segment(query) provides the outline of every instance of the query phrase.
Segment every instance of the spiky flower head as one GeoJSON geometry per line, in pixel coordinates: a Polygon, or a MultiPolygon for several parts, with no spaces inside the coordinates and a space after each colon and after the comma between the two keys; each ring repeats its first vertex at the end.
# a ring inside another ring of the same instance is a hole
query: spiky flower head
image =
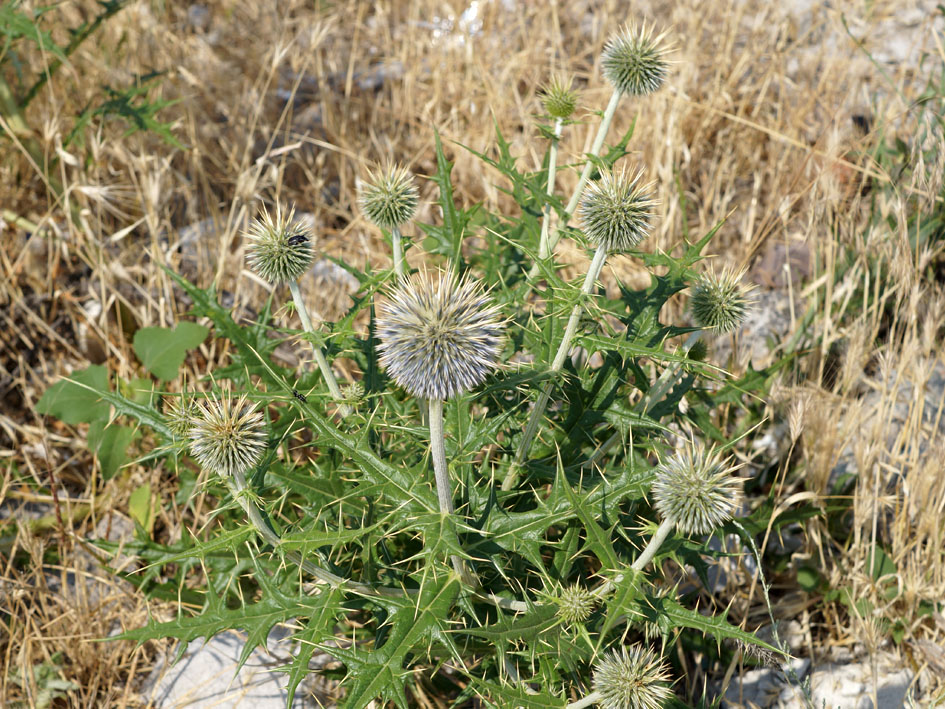
{"type": "Polygon", "coordinates": [[[728,333],[738,328],[745,320],[753,301],[751,294],[752,287],[743,282],[744,270],[737,271],[727,267],[719,273],[711,269],[702,274],[693,289],[691,300],[691,310],[694,318],[699,325],[720,334],[728,333]]]}
{"type": "Polygon", "coordinates": [[[345,401],[355,403],[359,403],[364,399],[365,393],[365,389],[363,383],[359,381],[355,381],[345,385],[342,389],[342,396],[345,401]]]}
{"type": "Polygon", "coordinates": [[[390,230],[399,227],[412,219],[417,210],[419,199],[419,194],[411,173],[403,167],[388,166],[377,172],[368,172],[367,179],[360,184],[358,201],[364,215],[377,226],[390,230]]]}
{"type": "Polygon", "coordinates": [[[191,440],[190,450],[193,456],[202,467],[225,476],[231,476],[246,473],[260,461],[266,448],[266,433],[263,416],[243,395],[237,399],[212,397],[204,402],[188,434],[191,440]]]}
{"type": "Polygon", "coordinates": [[[247,258],[250,268],[268,282],[274,284],[296,281],[308,270],[314,258],[314,250],[308,229],[294,219],[294,209],[286,213],[279,206],[274,217],[266,208],[251,224],[245,234],[250,241],[247,258]]]}
{"type": "Polygon", "coordinates": [[[668,72],[667,54],[672,50],[664,43],[665,33],[654,36],[652,26],[628,24],[609,39],[602,52],[601,59],[603,74],[620,94],[644,95],[657,91],[662,85],[668,72]]]}
{"type": "Polygon", "coordinates": [[[579,585],[575,584],[561,589],[559,596],[555,600],[558,606],[557,616],[570,625],[582,623],[590,616],[596,605],[596,599],[592,592],[579,585]]]}
{"type": "Polygon", "coordinates": [[[419,398],[445,400],[480,385],[496,368],[504,342],[504,321],[499,311],[481,285],[467,277],[459,279],[449,270],[432,275],[422,272],[402,281],[389,294],[388,301],[381,306],[377,320],[377,335],[379,340],[380,362],[392,379],[412,395],[419,398]]]}
{"type": "Polygon", "coordinates": [[[592,685],[595,692],[601,696],[597,703],[605,709],[660,709],[673,694],[667,684],[670,678],[667,668],[652,650],[641,645],[635,645],[630,647],[623,646],[618,650],[610,651],[600,659],[594,669],[592,685]]]}
{"type": "Polygon", "coordinates": [[[600,180],[589,185],[582,201],[580,210],[585,233],[591,242],[598,246],[602,246],[609,252],[627,251],[641,242],[649,233],[652,210],[656,203],[652,198],[653,183],[643,183],[643,169],[628,173],[622,170],[605,173],[600,180]]]}
{"type": "Polygon", "coordinates": [[[573,90],[571,80],[555,76],[547,85],[542,88],[542,103],[545,110],[551,117],[562,120],[569,118],[576,108],[577,100],[577,92],[573,90]]]}
{"type": "Polygon", "coordinates": [[[168,427],[177,439],[183,439],[187,437],[191,428],[200,414],[200,410],[196,400],[191,397],[182,394],[178,396],[170,397],[165,415],[168,427]]]}
{"type": "Polygon", "coordinates": [[[721,458],[714,449],[707,450],[700,444],[690,442],[657,467],[652,492],[656,508],[664,518],[671,521],[683,534],[707,534],[717,528],[731,517],[740,499],[741,481],[734,473],[737,468],[721,458]]]}

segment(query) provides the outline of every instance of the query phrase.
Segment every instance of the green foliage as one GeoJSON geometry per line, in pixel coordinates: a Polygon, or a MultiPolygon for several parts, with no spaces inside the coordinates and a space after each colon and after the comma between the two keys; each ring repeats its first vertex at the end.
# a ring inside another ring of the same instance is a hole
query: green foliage
{"type": "MultiPolygon", "coordinates": [[[[363,394],[344,417],[319,373],[290,369],[274,359],[277,339],[268,303],[255,324],[237,324],[212,287],[204,289],[170,273],[193,304],[192,317],[209,319],[215,338],[226,341],[230,359],[185,395],[248,396],[265,413],[269,447],[256,467],[225,480],[208,470],[205,492],[219,499],[214,522],[170,545],[151,538],[155,490],[144,485],[131,496],[130,513],[143,531],[122,552],[138,556],[143,570],[124,576],[151,597],[182,601],[196,610],[121,635],[138,642],[170,636],[184,643],[237,627],[248,637],[241,661],[264,642],[274,624],[293,622],[296,656],[285,668],[290,703],[315,651],[327,652],[341,662],[346,707],[358,709],[378,699],[399,707],[414,706],[416,687],[431,685],[457,703],[476,696],[486,706],[563,707],[585,691],[600,653],[628,641],[658,643],[666,659],[691,646],[737,641],[781,653],[724,615],[712,615],[676,589],[704,579],[714,553],[705,541],[670,531],[649,562],[634,566],[661,524],[648,499],[657,462],[671,450],[674,432],[687,431],[729,446],[759,420],[758,403],[784,362],[734,378],[680,343],[696,329],[662,320],[667,302],[690,285],[717,227],[694,243],[682,238],[674,256],[642,250],[631,253],[653,272],[649,286],[636,291],[622,284],[615,299],[561,279],[553,260],[535,265],[545,207],[563,212],[563,199],[546,195],[546,170],[524,170],[497,129],[495,153],[478,155],[501,189],[513,197],[519,209],[499,215],[483,205],[458,206],[445,148],[436,135],[436,175],[441,223],[421,225],[431,261],[484,280],[509,322],[504,369],[481,388],[445,402],[445,447],[455,513],[441,512],[430,459],[430,432],[419,403],[392,385],[378,366],[373,304],[392,276],[342,264],[361,284],[349,313],[311,338],[333,358],[351,359],[362,373],[363,394]],[[538,441],[520,465],[513,461],[539,390],[548,385],[552,403],[540,423],[538,441]],[[571,354],[600,354],[600,365],[589,366],[574,356],[552,366],[569,315],[578,303],[583,307],[571,354]],[[594,595],[587,613],[562,617],[557,601],[562,589],[578,586],[594,595]],[[680,568],[695,568],[695,578],[680,575],[680,568]]],[[[145,458],[182,471],[177,504],[186,505],[197,478],[179,440],[174,441],[148,379],[109,385],[104,369],[91,368],[51,387],[37,409],[72,423],[92,422],[89,441],[109,475],[119,469],[138,429],[157,437],[145,458]]],[[[207,329],[184,321],[175,328],[144,328],[135,335],[134,350],[146,370],[163,382],[173,381],[188,351],[203,342],[207,329]]],[[[771,509],[753,510],[740,529],[753,540],[763,538],[771,509]]],[[[594,163],[603,169],[625,158],[632,129],[594,163]]],[[[583,233],[566,226],[561,234],[586,244],[583,233]]]]}
{"type": "Polygon", "coordinates": [[[141,328],[135,333],[133,344],[135,353],[146,369],[159,379],[169,381],[176,377],[188,351],[197,347],[203,342],[209,332],[206,327],[190,322],[181,322],[174,328],[153,327],[141,328]]]}

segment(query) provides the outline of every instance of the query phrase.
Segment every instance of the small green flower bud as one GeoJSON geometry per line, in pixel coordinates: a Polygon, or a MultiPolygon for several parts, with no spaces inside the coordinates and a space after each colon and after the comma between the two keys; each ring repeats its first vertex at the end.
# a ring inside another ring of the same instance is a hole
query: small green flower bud
{"type": "Polygon", "coordinates": [[[697,361],[704,361],[708,355],[708,348],[704,340],[700,339],[693,344],[688,351],[687,355],[690,360],[697,361]]]}
{"type": "Polygon", "coordinates": [[[664,81],[668,71],[668,63],[666,56],[671,49],[663,43],[665,33],[654,37],[652,29],[644,25],[639,27],[628,25],[609,39],[602,53],[601,61],[604,74],[617,91],[623,94],[642,95],[654,92],[660,88],[664,81]]]}
{"type": "Polygon", "coordinates": [[[368,172],[367,178],[361,185],[359,191],[359,204],[364,215],[377,226],[389,230],[399,227],[412,219],[416,212],[419,202],[419,194],[412,175],[405,168],[389,166],[377,174],[368,172]]]}
{"type": "Polygon", "coordinates": [[[293,210],[286,215],[280,207],[273,218],[265,208],[261,216],[253,221],[246,233],[250,241],[247,259],[252,270],[269,283],[274,284],[296,281],[309,269],[314,257],[314,251],[308,230],[298,223],[293,221],[293,210]]]}
{"type": "Polygon", "coordinates": [[[259,463],[266,448],[266,434],[263,416],[243,395],[237,399],[219,399],[215,396],[205,401],[188,434],[191,441],[191,453],[202,467],[225,476],[245,473],[259,463]]]}
{"type": "Polygon", "coordinates": [[[570,117],[576,108],[577,94],[572,88],[571,79],[566,80],[555,76],[542,90],[542,103],[545,110],[551,117],[564,120],[570,117]]]}
{"type": "Polygon", "coordinates": [[[727,267],[720,274],[710,270],[703,274],[693,288],[691,299],[691,311],[694,318],[699,325],[720,334],[728,333],[738,328],[745,320],[753,301],[750,295],[751,287],[742,282],[744,271],[735,271],[727,267]]]}
{"type": "Polygon", "coordinates": [[[602,246],[609,252],[627,251],[640,243],[649,234],[652,209],[656,204],[651,196],[653,184],[642,184],[643,170],[628,174],[623,171],[606,173],[601,179],[588,187],[581,204],[581,215],[585,233],[590,241],[597,246],[602,246]]]}
{"type": "Polygon", "coordinates": [[[389,300],[378,309],[377,328],[381,364],[396,383],[417,398],[445,400],[478,386],[497,368],[504,341],[504,322],[497,308],[479,284],[466,277],[458,280],[452,272],[441,272],[433,277],[422,272],[402,281],[389,295],[389,300]]]}
{"type": "Polygon", "coordinates": [[[684,534],[708,534],[731,518],[740,498],[741,480],[733,474],[735,468],[721,460],[713,449],[707,450],[701,445],[690,443],[656,468],[656,478],[652,488],[655,507],[665,519],[670,520],[684,534]]]}
{"type": "Polygon", "coordinates": [[[358,403],[362,401],[365,395],[365,391],[363,383],[358,381],[345,385],[342,389],[342,396],[344,400],[353,403],[358,403]]]}
{"type": "Polygon", "coordinates": [[[566,588],[562,588],[559,595],[555,600],[558,606],[557,614],[566,624],[571,625],[583,623],[592,613],[596,605],[596,599],[590,591],[576,584],[575,584],[566,588]]]}
{"type": "Polygon", "coordinates": [[[192,397],[181,394],[180,396],[170,397],[165,415],[168,427],[177,439],[185,439],[200,413],[197,403],[192,397]]]}
{"type": "Polygon", "coordinates": [[[618,650],[610,651],[600,659],[594,669],[592,687],[601,696],[597,703],[605,709],[660,709],[673,694],[666,684],[669,680],[669,674],[666,667],[653,651],[640,645],[633,645],[629,649],[625,645],[618,650]]]}

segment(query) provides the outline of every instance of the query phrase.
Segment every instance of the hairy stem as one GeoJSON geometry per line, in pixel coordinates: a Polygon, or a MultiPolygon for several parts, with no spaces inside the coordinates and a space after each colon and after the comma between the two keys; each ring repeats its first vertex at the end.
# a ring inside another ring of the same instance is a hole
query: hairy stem
{"type": "MultiPolygon", "coordinates": [[[[559,118],[555,121],[554,135],[550,146],[546,193],[549,197],[553,196],[556,176],[556,166],[558,142],[562,134],[563,120],[559,118]]],[[[548,258],[549,254],[549,230],[551,206],[545,204],[542,224],[539,248],[539,259],[543,260],[548,258]]]]}
{"type": "MultiPolygon", "coordinates": [[[[343,397],[337,381],[331,368],[321,349],[316,343],[312,342],[312,348],[316,362],[332,396],[337,401],[342,401],[343,397]]],[[[315,331],[305,305],[297,281],[290,281],[289,286],[295,306],[301,320],[305,332],[314,335],[315,331]]],[[[339,412],[343,419],[351,413],[350,407],[343,403],[339,407],[339,412]]]]}
{"type": "Polygon", "coordinates": [[[402,236],[399,227],[394,226],[391,231],[394,267],[398,280],[402,280],[405,274],[404,257],[402,241],[402,236]]]}
{"type": "MultiPolygon", "coordinates": [[[[641,572],[644,568],[653,558],[674,527],[674,523],[668,519],[664,519],[642,552],[633,563],[630,568],[633,573],[641,572]]],[[[599,598],[604,596],[625,579],[626,573],[620,573],[615,578],[604,583],[593,592],[599,598]]]]}
{"type": "MultiPolygon", "coordinates": [[[[568,354],[583,311],[583,298],[589,296],[600,273],[607,255],[606,249],[602,245],[596,251],[585,278],[581,291],[582,298],[573,308],[563,336],[549,371],[555,373],[560,371],[568,354]]],[[[501,490],[511,490],[517,482],[519,467],[524,463],[550,398],[551,391],[554,383],[553,379],[549,379],[543,386],[538,400],[531,414],[508,475],[503,482],[501,490]]]]}
{"type": "MultiPolygon", "coordinates": [[[[448,470],[445,453],[445,441],[443,419],[443,400],[429,399],[429,425],[432,455],[439,507],[442,514],[453,521],[455,517],[455,510],[453,504],[448,470]]],[[[451,563],[463,582],[474,587],[478,587],[478,581],[462,559],[456,555],[451,555],[451,563]]]]}
{"type": "Polygon", "coordinates": [[[566,705],[566,709],[583,709],[597,703],[602,699],[602,695],[598,692],[594,691],[578,701],[570,703],[566,705]]]}

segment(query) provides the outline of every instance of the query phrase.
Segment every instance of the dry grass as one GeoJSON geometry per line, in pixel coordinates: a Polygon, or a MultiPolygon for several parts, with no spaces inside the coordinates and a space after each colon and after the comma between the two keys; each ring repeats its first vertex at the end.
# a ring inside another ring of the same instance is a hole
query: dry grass
{"type": "MultiPolygon", "coordinates": [[[[945,624],[916,614],[920,601],[945,598],[943,434],[920,390],[937,363],[941,367],[942,284],[925,276],[938,252],[914,253],[904,236],[908,196],[937,194],[941,186],[917,180],[883,196],[879,208],[894,216],[891,228],[864,230],[870,205],[859,190],[868,175],[887,176],[854,152],[877,137],[858,132],[851,118],[858,113],[907,137],[914,120],[908,103],[921,79],[907,63],[891,68],[894,92],[843,29],[841,13],[876,46],[889,37],[900,2],[837,2],[802,17],[764,2],[589,3],[478,2],[481,33],[466,33],[460,2],[347,2],[318,9],[300,0],[269,4],[210,0],[204,17],[183,3],[135,3],[104,28],[47,87],[27,115],[64,195],[51,200],[42,174],[8,133],[2,138],[0,264],[0,413],[5,507],[15,509],[38,490],[55,490],[59,504],[38,500],[47,522],[3,526],[0,655],[0,704],[30,696],[8,678],[63,652],[62,676],[82,687],[68,694],[68,706],[127,706],[153,652],[90,640],[141,623],[143,599],[85,604],[50,589],[48,578],[59,569],[88,570],[77,548],[109,511],[126,512],[128,494],[145,480],[164,492],[160,535],[171,540],[202,522],[173,511],[170,474],[132,466],[104,485],[83,443],[85,432],[33,414],[36,399],[55,378],[91,361],[127,377],[139,373],[129,340],[138,326],[172,324],[188,307],[161,269],[176,269],[204,286],[214,280],[234,307],[251,314],[266,290],[244,269],[239,230],[260,205],[282,199],[312,214],[321,251],[356,263],[387,263],[386,246],[354,207],[355,183],[367,166],[393,156],[421,175],[433,174],[433,128],[439,129],[456,164],[457,199],[513,208],[477,159],[448,141],[487,151],[497,123],[524,166],[538,166],[545,145],[535,137],[536,89],[554,72],[574,73],[589,124],[610,93],[595,63],[608,32],[633,15],[669,26],[679,46],[669,88],[644,103],[625,102],[611,136],[637,122],[631,150],[660,186],[660,227],[653,248],[673,249],[684,231],[699,235],[728,216],[713,249],[723,260],[759,266],[778,244],[811,254],[804,294],[817,308],[812,334],[822,338],[807,362],[809,380],[785,383],[782,411],[794,413],[798,444],[782,500],[799,491],[827,501],[829,472],[848,448],[862,474],[851,503],[851,541],[839,548],[817,521],[810,527],[805,554],[821,561],[831,584],[872,600],[884,618],[908,618],[906,649],[914,666],[933,665],[945,624]],[[167,71],[159,93],[179,102],[159,113],[189,150],[175,150],[151,134],[122,138],[123,125],[110,121],[56,159],[75,114],[107,84],[120,86],[155,68],[167,71]],[[870,573],[871,547],[879,537],[891,552],[901,593],[891,605],[870,573]],[[878,292],[889,307],[852,313],[847,295],[862,284],[878,292]],[[849,249],[855,265],[838,279],[835,266],[849,249]],[[824,376],[834,351],[842,351],[839,375],[824,376]]],[[[819,642],[854,643],[863,639],[863,622],[837,604],[824,607],[815,630],[819,642]]],[[[223,344],[208,342],[187,365],[191,382],[227,357],[223,344]]],[[[345,306],[337,287],[307,286],[315,310],[331,319],[345,306]]],[[[593,125],[568,127],[562,145],[563,160],[575,158],[590,146],[593,125]]],[[[646,275],[628,257],[614,259],[608,275],[637,286],[646,275]]],[[[86,17],[94,3],[77,1],[54,10],[64,28],[86,17]]],[[[423,185],[422,221],[434,221],[433,185],[423,185]]],[[[928,22],[914,31],[929,50],[937,51],[928,22]]],[[[583,261],[581,251],[563,243],[564,259],[583,261]]],[[[577,176],[563,172],[562,192],[572,188],[577,176]]]]}

